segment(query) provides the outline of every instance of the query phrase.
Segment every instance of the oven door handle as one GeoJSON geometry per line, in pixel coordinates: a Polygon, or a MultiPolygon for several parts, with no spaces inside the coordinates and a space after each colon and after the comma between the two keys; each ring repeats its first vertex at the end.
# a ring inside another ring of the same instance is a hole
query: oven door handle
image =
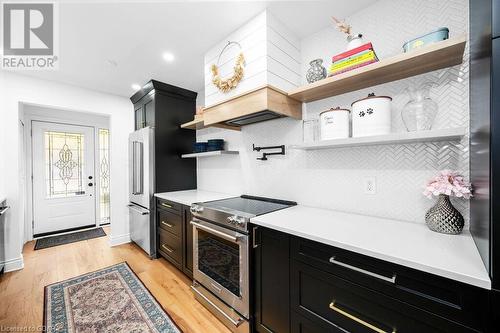
{"type": "Polygon", "coordinates": [[[190,223],[197,228],[216,235],[227,240],[237,243],[239,239],[239,237],[233,236],[206,226],[195,222],[193,221],[190,222],[190,223]]]}

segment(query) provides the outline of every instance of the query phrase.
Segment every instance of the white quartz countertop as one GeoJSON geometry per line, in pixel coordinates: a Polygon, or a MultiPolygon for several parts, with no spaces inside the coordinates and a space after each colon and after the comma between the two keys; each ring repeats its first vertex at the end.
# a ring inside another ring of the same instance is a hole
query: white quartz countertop
{"type": "Polygon", "coordinates": [[[450,235],[440,234],[429,230],[426,225],[340,212],[336,211],[300,206],[301,205],[262,215],[251,219],[252,223],[315,241],[355,252],[455,280],[486,289],[491,289],[491,281],[470,233],[465,231],[459,235],[450,235]]]}
{"type": "Polygon", "coordinates": [[[187,190],[183,191],[167,192],[160,193],[156,193],[154,196],[163,199],[168,200],[189,206],[194,203],[225,199],[234,197],[238,197],[240,195],[229,194],[214,192],[199,190],[187,190]]]}

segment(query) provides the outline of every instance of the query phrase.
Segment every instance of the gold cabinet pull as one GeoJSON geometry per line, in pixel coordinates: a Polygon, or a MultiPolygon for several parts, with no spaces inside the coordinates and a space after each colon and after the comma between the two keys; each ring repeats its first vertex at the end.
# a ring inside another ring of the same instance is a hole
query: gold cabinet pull
{"type": "Polygon", "coordinates": [[[161,221],[161,225],[162,224],[170,228],[174,227],[173,226],[173,225],[164,221],[161,221]]]}
{"type": "MultiPolygon", "coordinates": [[[[353,315],[341,309],[335,305],[335,301],[332,301],[329,306],[330,309],[354,321],[378,333],[388,333],[388,332],[377,327],[353,315]]],[[[395,328],[391,333],[396,333],[396,332],[395,328]]]]}
{"type": "Polygon", "coordinates": [[[161,205],[168,208],[172,208],[172,206],[166,203],[162,202],[161,205]]]}
{"type": "Polygon", "coordinates": [[[162,243],[161,247],[166,250],[166,251],[170,253],[174,252],[175,251],[165,245],[163,244],[162,243]]]}

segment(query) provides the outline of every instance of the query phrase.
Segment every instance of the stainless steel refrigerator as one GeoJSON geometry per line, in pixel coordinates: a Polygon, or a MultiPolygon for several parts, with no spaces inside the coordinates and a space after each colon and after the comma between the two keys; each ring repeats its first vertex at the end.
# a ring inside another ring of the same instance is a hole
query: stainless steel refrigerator
{"type": "Polygon", "coordinates": [[[154,202],[153,197],[154,193],[155,175],[154,132],[153,128],[145,127],[134,132],[129,135],[129,202],[128,206],[129,210],[129,218],[130,234],[131,240],[140,246],[149,256],[153,256],[155,252],[155,235],[154,202]]]}
{"type": "Polygon", "coordinates": [[[157,257],[157,244],[159,243],[157,231],[157,217],[154,197],[155,193],[196,189],[196,159],[181,159],[182,154],[191,151],[196,138],[195,131],[183,129],[179,125],[193,119],[195,113],[197,93],[161,82],[152,80],[147,83],[130,98],[133,105],[135,124],[135,131],[129,135],[129,228],[132,241],[139,245],[152,259],[157,257]]]}

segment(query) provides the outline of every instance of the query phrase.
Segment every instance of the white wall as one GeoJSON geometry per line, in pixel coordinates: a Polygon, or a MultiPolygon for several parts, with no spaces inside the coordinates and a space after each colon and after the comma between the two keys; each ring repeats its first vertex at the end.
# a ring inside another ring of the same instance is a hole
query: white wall
{"type": "MultiPolygon", "coordinates": [[[[238,194],[245,193],[294,200],[300,204],[420,223],[424,223],[424,213],[435,201],[426,199],[422,194],[424,183],[442,169],[448,168],[458,170],[468,178],[469,168],[468,135],[460,142],[450,142],[347,148],[316,151],[301,151],[288,149],[286,156],[271,156],[268,161],[257,161],[258,153],[252,151],[252,145],[292,145],[302,141],[302,122],[291,119],[280,119],[243,127],[241,132],[216,129],[205,129],[197,132],[197,140],[202,141],[212,138],[225,138],[230,149],[240,150],[240,154],[198,159],[198,188],[208,190],[238,194]],[[376,177],[378,192],[374,195],[364,194],[364,177],[376,177]]],[[[346,19],[355,31],[363,33],[368,41],[372,41],[380,59],[402,52],[403,41],[445,25],[453,36],[468,32],[468,0],[415,0],[401,1],[381,0],[346,19]]],[[[337,106],[350,108],[351,103],[373,91],[378,95],[388,95],[393,97],[393,132],[405,131],[399,114],[409,98],[404,91],[410,84],[419,84],[428,81],[436,84],[431,96],[439,104],[439,111],[433,128],[469,127],[468,48],[465,53],[463,64],[434,72],[306,104],[305,117],[317,118],[319,112],[337,106]]],[[[316,58],[323,58],[327,67],[331,61],[331,56],[344,51],[346,44],[344,36],[335,30],[332,26],[302,40],[301,45],[302,77],[304,81],[309,61],[316,58]]],[[[457,200],[457,206],[468,222],[469,206],[467,201],[457,200]]]]}
{"type": "Polygon", "coordinates": [[[125,97],[116,96],[49,81],[36,79],[12,73],[0,72],[0,105],[1,111],[0,120],[1,140],[9,145],[2,144],[2,164],[0,164],[3,180],[0,184],[0,194],[3,190],[12,209],[6,220],[7,230],[6,238],[7,242],[6,255],[7,262],[6,269],[11,271],[22,267],[23,228],[22,200],[20,186],[20,163],[21,143],[18,135],[19,107],[20,103],[40,105],[61,109],[66,109],[106,115],[110,116],[111,154],[111,232],[110,239],[111,243],[127,242],[129,238],[127,202],[128,184],[128,135],[133,129],[133,108],[131,102],[125,97]]]}
{"type": "Polygon", "coordinates": [[[265,85],[269,84],[286,91],[298,86],[300,82],[300,41],[277,19],[269,11],[265,11],[260,14],[229,35],[205,53],[205,106],[211,106],[232,97],[265,85]],[[241,45],[241,49],[236,45],[232,44],[222,53],[219,63],[219,74],[223,79],[232,75],[236,59],[240,52],[243,52],[245,59],[244,77],[236,88],[226,93],[221,92],[213,85],[211,68],[212,64],[216,64],[220,53],[229,41],[235,41],[241,45]]]}

